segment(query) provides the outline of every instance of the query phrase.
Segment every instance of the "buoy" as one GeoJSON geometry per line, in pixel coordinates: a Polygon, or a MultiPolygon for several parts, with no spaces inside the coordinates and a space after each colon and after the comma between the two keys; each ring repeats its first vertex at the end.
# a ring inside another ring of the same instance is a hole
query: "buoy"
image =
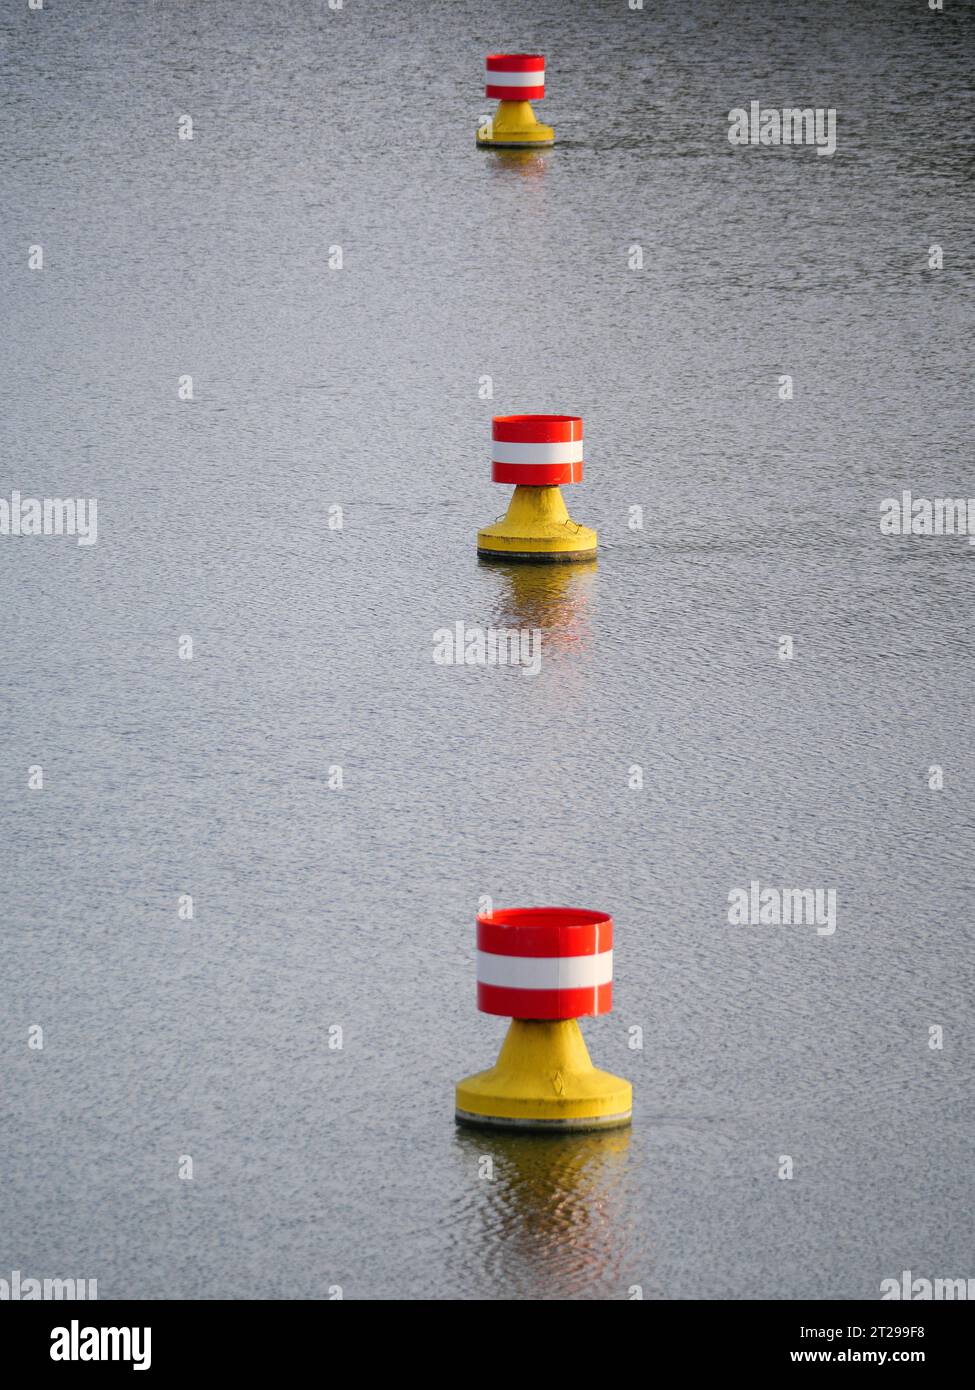
{"type": "Polygon", "coordinates": [[[477,916],[477,1001],[480,1011],[512,1018],[495,1067],[456,1084],[456,1119],[466,1124],[551,1131],[614,1128],[631,1122],[632,1088],[626,1080],[593,1068],[577,1018],[611,1011],[613,922],[605,913],[566,907],[509,908],[477,916]]]}
{"type": "Polygon", "coordinates": [[[486,96],[499,102],[495,116],[477,129],[476,140],[479,146],[509,147],[549,146],[554,143],[554,129],[537,121],[530,102],[544,97],[544,57],[540,55],[518,54],[493,54],[486,58],[486,96]]]}
{"type": "Polygon", "coordinates": [[[561,415],[511,415],[493,417],[492,480],[516,485],[505,518],[477,532],[477,551],[482,558],[537,562],[557,562],[592,559],[597,547],[597,532],[571,521],[558,485],[581,482],[583,473],[583,423],[580,417],[561,415]]]}

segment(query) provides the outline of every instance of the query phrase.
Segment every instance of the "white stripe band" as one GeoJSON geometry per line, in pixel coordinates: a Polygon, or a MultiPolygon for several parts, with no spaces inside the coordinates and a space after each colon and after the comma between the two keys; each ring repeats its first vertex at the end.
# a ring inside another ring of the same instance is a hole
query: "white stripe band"
{"type": "Polygon", "coordinates": [[[544,69],[529,71],[504,71],[487,69],[486,74],[486,85],[493,85],[513,87],[531,87],[544,85],[544,69]]]}
{"type": "Polygon", "coordinates": [[[493,462],[514,464],[554,464],[580,462],[583,460],[583,439],[561,442],[524,442],[506,441],[494,439],[492,443],[492,453],[491,457],[493,462]]]}
{"type": "Polygon", "coordinates": [[[477,981],[486,985],[510,988],[551,990],[585,988],[608,984],[612,979],[612,949],[595,955],[538,958],[534,957],[506,956],[477,951],[477,981]]]}

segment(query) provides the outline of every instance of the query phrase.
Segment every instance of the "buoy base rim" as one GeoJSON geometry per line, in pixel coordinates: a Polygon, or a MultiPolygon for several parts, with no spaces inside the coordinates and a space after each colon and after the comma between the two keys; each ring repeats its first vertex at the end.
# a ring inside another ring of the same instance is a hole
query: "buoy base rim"
{"type": "Polygon", "coordinates": [[[589,1070],[565,1077],[566,1093],[556,1095],[552,1082],[553,1072],[539,1070],[528,1076],[524,1067],[515,1075],[500,1066],[467,1078],[455,1087],[455,1115],[466,1123],[520,1128],[535,1127],[545,1130],[612,1127],[629,1123],[632,1112],[632,1086],[622,1078],[594,1069],[590,1063],[589,1070]]]}
{"type": "Polygon", "coordinates": [[[632,1123],[632,1109],[614,1115],[549,1119],[491,1116],[456,1109],[455,1120],[459,1125],[539,1133],[554,1133],[581,1132],[625,1127],[632,1123]]]}
{"type": "Polygon", "coordinates": [[[477,554],[480,559],[491,561],[511,561],[521,563],[567,563],[593,560],[596,555],[596,546],[586,550],[564,551],[518,551],[487,549],[478,546],[477,554]]]}
{"type": "Polygon", "coordinates": [[[533,136],[522,139],[511,138],[497,139],[483,134],[479,131],[476,136],[476,143],[478,147],[501,149],[516,149],[549,148],[555,144],[554,133],[551,137],[539,139],[533,136]]]}

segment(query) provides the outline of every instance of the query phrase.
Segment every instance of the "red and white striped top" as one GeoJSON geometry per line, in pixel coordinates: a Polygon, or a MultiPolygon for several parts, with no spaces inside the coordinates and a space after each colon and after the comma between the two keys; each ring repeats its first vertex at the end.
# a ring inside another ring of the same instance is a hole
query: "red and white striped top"
{"type": "Polygon", "coordinates": [[[500,100],[529,101],[544,98],[544,57],[540,55],[514,54],[497,54],[486,57],[487,68],[485,93],[488,98],[500,100]]]}
{"type": "Polygon", "coordinates": [[[580,417],[561,415],[511,415],[494,417],[492,424],[492,478],[495,482],[543,486],[582,482],[583,472],[583,423],[580,417]]]}
{"type": "Polygon", "coordinates": [[[609,1012],[612,1004],[612,918],[597,911],[562,907],[511,908],[477,916],[477,1003],[481,1012],[514,1018],[539,1020],[566,1019],[609,1012]]]}

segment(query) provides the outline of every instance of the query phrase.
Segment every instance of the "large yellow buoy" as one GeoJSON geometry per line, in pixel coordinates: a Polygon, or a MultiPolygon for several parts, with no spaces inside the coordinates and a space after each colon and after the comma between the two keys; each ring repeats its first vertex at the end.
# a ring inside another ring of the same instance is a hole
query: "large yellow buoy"
{"type": "Polygon", "coordinates": [[[495,1066],[456,1085],[456,1118],[460,1123],[546,1131],[603,1129],[629,1124],[632,1111],[631,1083],[593,1067],[577,1019],[582,1015],[607,1013],[611,1007],[613,919],[602,913],[579,908],[513,908],[477,916],[478,1008],[487,1013],[511,1017],[512,1021],[495,1066]]]}
{"type": "Polygon", "coordinates": [[[583,461],[583,429],[580,417],[560,415],[512,415],[494,417],[492,425],[492,477],[495,482],[516,484],[505,518],[477,531],[477,550],[482,558],[537,562],[554,562],[593,559],[597,548],[597,532],[571,520],[558,485],[582,481],[583,461]]]}
{"type": "Polygon", "coordinates": [[[476,130],[477,145],[501,148],[549,146],[554,143],[554,130],[538,121],[530,103],[544,97],[544,58],[540,55],[516,54],[496,54],[486,57],[486,97],[500,101],[495,116],[476,130]]]}

